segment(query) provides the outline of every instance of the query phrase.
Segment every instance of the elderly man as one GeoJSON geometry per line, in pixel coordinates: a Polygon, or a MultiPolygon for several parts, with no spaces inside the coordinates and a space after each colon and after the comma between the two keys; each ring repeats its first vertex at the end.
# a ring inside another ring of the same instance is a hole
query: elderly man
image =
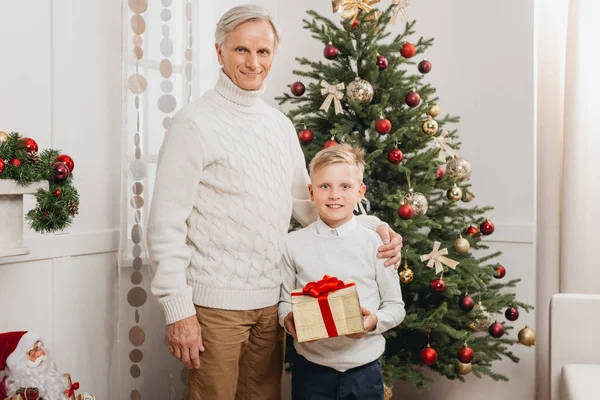
{"type": "MultiPolygon", "coordinates": [[[[218,22],[215,36],[218,59],[222,68],[215,88],[187,106],[174,117],[160,151],[154,192],[148,227],[148,246],[155,274],[151,288],[164,308],[168,326],[167,331],[170,352],[189,367],[187,399],[280,399],[284,333],[278,323],[277,309],[281,280],[279,265],[291,215],[304,226],[316,220],[317,213],[308,193],[309,180],[303,155],[292,123],[277,110],[265,104],[260,98],[265,89],[263,83],[270,71],[279,39],[277,31],[267,11],[255,5],[244,5],[229,10],[218,22]]],[[[379,249],[379,258],[389,258],[386,265],[394,265],[400,262],[401,237],[375,217],[363,215],[358,221],[371,229],[376,229],[386,244],[379,249]]]]}

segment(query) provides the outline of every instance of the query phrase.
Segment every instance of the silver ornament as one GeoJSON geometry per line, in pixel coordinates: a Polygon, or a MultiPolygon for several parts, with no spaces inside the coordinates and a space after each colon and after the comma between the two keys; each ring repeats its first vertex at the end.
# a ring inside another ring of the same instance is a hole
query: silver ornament
{"type": "Polygon", "coordinates": [[[374,94],[374,90],[372,86],[368,81],[364,80],[357,76],[354,81],[348,84],[346,90],[346,94],[349,99],[358,103],[362,105],[368,105],[372,101],[374,94]]]}
{"type": "Polygon", "coordinates": [[[415,217],[421,216],[425,214],[428,208],[428,202],[426,197],[422,193],[416,192],[411,188],[405,196],[403,200],[405,204],[410,204],[413,206],[415,213],[415,217]]]}
{"type": "Polygon", "coordinates": [[[454,177],[458,181],[462,181],[466,180],[470,177],[471,171],[471,167],[470,163],[466,160],[457,156],[448,161],[446,169],[446,173],[454,177]]]}

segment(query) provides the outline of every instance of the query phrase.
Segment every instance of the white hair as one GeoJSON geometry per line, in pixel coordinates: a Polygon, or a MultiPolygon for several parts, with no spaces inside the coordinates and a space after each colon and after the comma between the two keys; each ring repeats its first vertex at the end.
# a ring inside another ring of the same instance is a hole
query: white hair
{"type": "Polygon", "coordinates": [[[268,10],[258,5],[252,4],[247,4],[234,7],[227,11],[220,19],[217,24],[215,34],[215,42],[222,46],[226,39],[227,34],[233,31],[240,25],[248,21],[265,20],[271,24],[274,34],[274,50],[276,49],[280,40],[278,31],[268,10]]]}

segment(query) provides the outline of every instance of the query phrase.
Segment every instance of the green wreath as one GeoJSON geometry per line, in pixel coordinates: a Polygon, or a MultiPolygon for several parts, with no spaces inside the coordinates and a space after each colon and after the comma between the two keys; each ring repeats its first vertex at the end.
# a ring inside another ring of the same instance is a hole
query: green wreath
{"type": "Polygon", "coordinates": [[[38,153],[38,145],[33,139],[23,137],[17,132],[5,133],[0,131],[0,179],[8,179],[15,180],[20,186],[26,186],[32,183],[47,180],[49,184],[49,190],[39,189],[35,195],[37,202],[37,206],[26,214],[26,219],[33,230],[42,233],[50,233],[63,230],[71,224],[74,216],[78,214],[79,200],[79,195],[72,183],[74,163],[70,156],[49,148],[38,153]]]}

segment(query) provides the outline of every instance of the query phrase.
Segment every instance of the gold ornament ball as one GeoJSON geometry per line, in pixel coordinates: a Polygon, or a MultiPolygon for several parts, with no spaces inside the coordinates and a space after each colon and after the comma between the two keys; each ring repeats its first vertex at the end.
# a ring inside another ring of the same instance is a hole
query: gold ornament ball
{"type": "Polygon", "coordinates": [[[470,313],[477,313],[479,316],[477,320],[473,320],[469,323],[469,327],[474,331],[480,331],[487,330],[492,323],[492,317],[488,311],[487,313],[486,307],[479,302],[473,309],[470,313]]]}
{"type": "Polygon", "coordinates": [[[404,284],[410,284],[414,279],[414,272],[407,266],[405,266],[403,270],[399,272],[399,278],[401,283],[404,284]]]}
{"type": "Polygon", "coordinates": [[[364,80],[357,76],[354,81],[348,84],[346,91],[347,98],[354,101],[362,105],[368,105],[372,100],[374,95],[374,91],[372,85],[368,81],[364,80]]]}
{"type": "Polygon", "coordinates": [[[432,117],[434,118],[438,116],[440,113],[440,108],[438,105],[434,105],[428,110],[427,114],[432,117]]]}
{"type": "Polygon", "coordinates": [[[438,129],[438,124],[431,116],[424,122],[423,127],[423,132],[429,135],[434,135],[437,133],[438,129]]]}
{"type": "Polygon", "coordinates": [[[469,374],[472,370],[472,363],[463,363],[458,360],[456,360],[454,365],[457,372],[461,375],[465,375],[469,374]]]}
{"type": "Polygon", "coordinates": [[[458,181],[462,181],[466,180],[470,177],[471,171],[471,166],[469,162],[461,157],[457,156],[448,161],[446,169],[446,173],[454,177],[458,181]]]}
{"type": "Polygon", "coordinates": [[[9,137],[7,133],[3,131],[0,131],[0,143],[2,143],[8,140],[8,136],[9,137]]]}
{"type": "Polygon", "coordinates": [[[454,242],[454,247],[457,252],[461,254],[465,254],[469,251],[470,247],[470,245],[469,241],[464,238],[461,237],[454,242]]]}
{"type": "Polygon", "coordinates": [[[418,217],[424,215],[428,208],[428,202],[426,197],[422,193],[416,192],[411,188],[405,196],[403,200],[405,204],[411,204],[413,207],[415,212],[414,217],[418,217]]]}
{"type": "Polygon", "coordinates": [[[452,187],[448,189],[447,194],[447,198],[452,201],[457,201],[461,199],[463,194],[461,188],[455,185],[452,186],[452,187]]]}
{"type": "Polygon", "coordinates": [[[391,388],[384,384],[384,400],[391,400],[393,395],[392,389],[391,388]]]}
{"type": "Polygon", "coordinates": [[[518,339],[520,343],[526,346],[530,346],[534,344],[536,340],[536,336],[535,331],[530,328],[526,326],[518,332],[518,339]]]}
{"type": "Polygon", "coordinates": [[[475,196],[474,195],[470,188],[467,188],[463,190],[463,192],[462,201],[467,203],[473,200],[475,196]]]}

